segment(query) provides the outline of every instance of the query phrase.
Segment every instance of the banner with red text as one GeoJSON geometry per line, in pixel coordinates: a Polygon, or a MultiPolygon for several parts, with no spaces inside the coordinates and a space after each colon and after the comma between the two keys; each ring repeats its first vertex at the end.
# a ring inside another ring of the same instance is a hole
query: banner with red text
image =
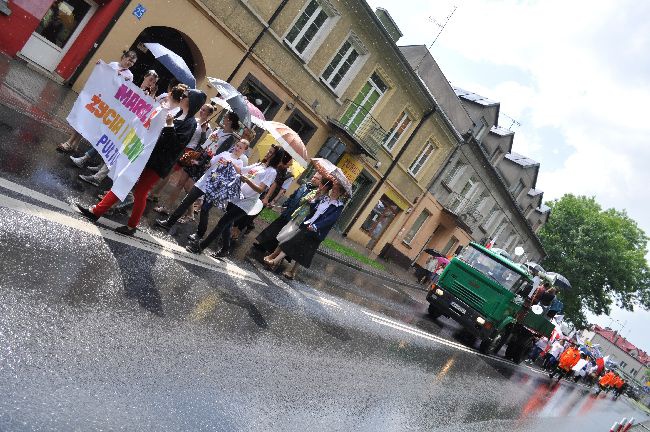
{"type": "Polygon", "coordinates": [[[148,96],[131,81],[126,81],[105,63],[100,62],[93,70],[67,118],[70,125],[94,146],[110,169],[109,176],[113,181],[112,192],[123,201],[140,176],[164,125],[167,111],[159,106],[152,97],[148,96]]]}

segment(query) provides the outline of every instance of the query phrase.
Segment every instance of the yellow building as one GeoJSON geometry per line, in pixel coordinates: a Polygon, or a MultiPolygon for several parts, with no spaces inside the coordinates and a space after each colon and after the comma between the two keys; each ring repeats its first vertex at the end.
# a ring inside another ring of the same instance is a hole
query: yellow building
{"type": "MultiPolygon", "coordinates": [[[[312,157],[324,157],[341,166],[354,183],[354,192],[338,224],[338,229],[376,254],[416,222],[412,209],[416,206],[444,218],[441,206],[425,192],[459,139],[430,94],[395,43],[402,34],[384,9],[373,11],[364,0],[341,1],[315,0],[140,0],[129,4],[93,55],[75,83],[77,89],[82,86],[96,59],[115,60],[125,48],[139,50],[140,58],[133,71],[136,78],[157,64],[142,43],[157,41],[182,56],[193,70],[198,86],[212,96],[217,93],[207,86],[206,75],[228,80],[260,108],[267,118],[287,124],[299,133],[312,157]],[[139,3],[147,10],[140,18],[131,12],[139,3]]],[[[446,243],[456,231],[436,233],[436,241],[446,243]]],[[[414,244],[425,241],[432,233],[419,229],[414,244]]]]}

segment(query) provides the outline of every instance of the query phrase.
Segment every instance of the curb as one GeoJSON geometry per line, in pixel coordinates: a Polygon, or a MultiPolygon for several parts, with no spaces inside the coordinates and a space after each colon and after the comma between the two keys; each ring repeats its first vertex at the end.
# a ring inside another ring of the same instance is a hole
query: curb
{"type": "Polygon", "coordinates": [[[384,280],[389,282],[396,283],[403,286],[425,292],[428,291],[424,287],[410,283],[400,279],[398,279],[393,276],[381,272],[373,271],[352,262],[330,252],[326,252],[318,248],[317,253],[322,256],[356,270],[384,280]]]}

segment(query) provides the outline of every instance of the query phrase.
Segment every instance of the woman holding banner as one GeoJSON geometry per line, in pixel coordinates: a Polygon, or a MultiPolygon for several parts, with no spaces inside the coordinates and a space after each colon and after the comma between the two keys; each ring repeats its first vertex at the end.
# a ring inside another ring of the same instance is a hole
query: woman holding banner
{"type": "MultiPolygon", "coordinates": [[[[180,104],[183,113],[175,119],[173,114],[167,114],[166,122],[151,154],[138,180],[134,186],[134,200],[133,209],[127,225],[116,228],[116,232],[127,235],[134,235],[141,217],[145,210],[147,197],[150,191],[158,181],[168,175],[180,157],[195,131],[197,126],[197,122],[194,116],[205,102],[207,98],[206,94],[199,90],[189,89],[184,92],[180,104]]],[[[117,196],[110,190],[98,204],[90,208],[76,204],[82,214],[95,222],[118,201],[117,196]]]]}
{"type": "MultiPolygon", "coordinates": [[[[137,53],[132,50],[129,51],[124,51],[122,56],[119,62],[112,62],[107,64],[115,70],[116,70],[117,74],[127,81],[133,81],[133,75],[129,69],[137,62],[137,53]]],[[[69,139],[65,142],[58,145],[56,150],[65,153],[70,153],[76,150],[79,143],[82,137],[78,132],[74,131],[69,139]]]]}
{"type": "MultiPolygon", "coordinates": [[[[95,186],[99,186],[99,184],[108,174],[109,170],[105,163],[101,163],[95,167],[89,167],[88,170],[97,173],[93,175],[79,175],[79,178],[95,186]]],[[[140,87],[145,93],[153,98],[157,89],[158,73],[154,70],[150,70],[145,73],[140,87]]],[[[91,158],[98,154],[97,150],[93,146],[83,155],[79,157],[70,156],[71,161],[79,168],[83,168],[91,158]]]]}

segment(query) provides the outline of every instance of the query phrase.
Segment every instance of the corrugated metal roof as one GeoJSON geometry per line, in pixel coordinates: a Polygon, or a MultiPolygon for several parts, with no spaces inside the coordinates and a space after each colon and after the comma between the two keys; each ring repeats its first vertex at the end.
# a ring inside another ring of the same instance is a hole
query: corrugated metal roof
{"type": "Polygon", "coordinates": [[[527,167],[537,165],[539,165],[539,163],[525,156],[519,154],[517,153],[511,152],[507,154],[506,153],[505,159],[506,158],[520,165],[520,166],[527,167]]]}
{"type": "Polygon", "coordinates": [[[471,101],[478,104],[486,106],[499,105],[499,103],[497,102],[477,94],[463,89],[458,87],[453,87],[454,91],[458,97],[471,101]]]}

